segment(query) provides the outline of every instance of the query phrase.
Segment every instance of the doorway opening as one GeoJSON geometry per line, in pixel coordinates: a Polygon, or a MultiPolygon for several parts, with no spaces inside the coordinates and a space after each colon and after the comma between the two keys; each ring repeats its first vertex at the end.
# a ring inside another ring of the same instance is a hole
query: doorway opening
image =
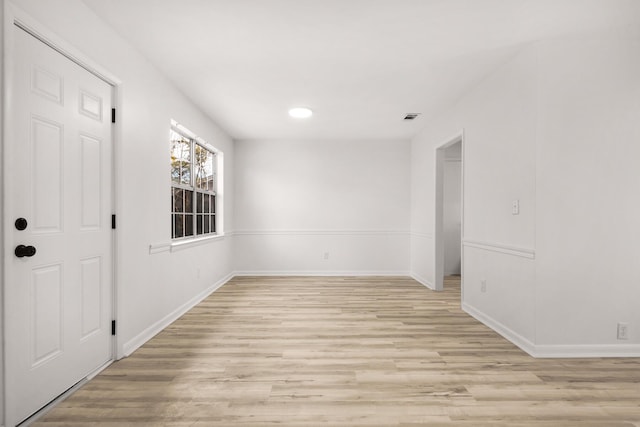
{"type": "Polygon", "coordinates": [[[435,206],[436,210],[435,219],[435,290],[440,291],[444,289],[445,277],[452,279],[447,282],[456,283],[459,277],[461,290],[463,289],[462,283],[463,267],[463,252],[462,248],[464,219],[463,194],[464,160],[464,143],[463,132],[450,139],[436,149],[436,197],[435,206]]]}

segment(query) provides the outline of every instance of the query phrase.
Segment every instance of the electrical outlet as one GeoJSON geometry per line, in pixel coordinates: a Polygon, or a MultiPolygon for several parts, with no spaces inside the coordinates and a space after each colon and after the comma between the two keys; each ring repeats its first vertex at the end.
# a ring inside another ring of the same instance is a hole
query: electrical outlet
{"type": "Polygon", "coordinates": [[[519,200],[514,200],[512,203],[512,215],[519,215],[520,208],[519,204],[519,200]]]}
{"type": "Polygon", "coordinates": [[[617,339],[620,340],[628,340],[628,324],[626,323],[618,323],[617,328],[617,339]]]}
{"type": "Polygon", "coordinates": [[[324,252],[323,255],[323,260],[328,260],[329,258],[329,252],[324,252]]]}
{"type": "Polygon", "coordinates": [[[480,281],[480,289],[482,293],[485,293],[487,289],[486,279],[485,281],[484,279],[480,281]]]}

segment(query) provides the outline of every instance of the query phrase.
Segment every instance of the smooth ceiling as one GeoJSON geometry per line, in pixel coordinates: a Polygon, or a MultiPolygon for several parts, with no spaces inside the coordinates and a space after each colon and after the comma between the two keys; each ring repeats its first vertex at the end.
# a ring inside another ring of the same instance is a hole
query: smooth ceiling
{"type": "MultiPolygon", "coordinates": [[[[640,0],[82,0],[161,70],[178,88],[235,139],[278,139],[282,138],[331,139],[409,139],[436,117],[438,112],[456,102],[461,95],[526,44],[542,39],[581,36],[629,37],[640,35],[640,0]],[[314,118],[304,121],[288,118],[287,109],[293,106],[308,106],[314,110],[314,118]],[[421,112],[421,116],[411,123],[401,120],[408,112],[421,112]]],[[[187,123],[189,118],[174,117],[187,123]]]]}

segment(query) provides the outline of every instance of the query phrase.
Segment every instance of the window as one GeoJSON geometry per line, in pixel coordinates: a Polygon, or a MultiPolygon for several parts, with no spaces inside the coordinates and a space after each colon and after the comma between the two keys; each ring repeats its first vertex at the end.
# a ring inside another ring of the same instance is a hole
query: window
{"type": "Polygon", "coordinates": [[[171,231],[172,239],[190,238],[215,234],[218,228],[216,214],[218,181],[217,177],[219,153],[214,149],[180,125],[173,124],[171,130],[171,177],[172,181],[171,196],[171,231]]]}

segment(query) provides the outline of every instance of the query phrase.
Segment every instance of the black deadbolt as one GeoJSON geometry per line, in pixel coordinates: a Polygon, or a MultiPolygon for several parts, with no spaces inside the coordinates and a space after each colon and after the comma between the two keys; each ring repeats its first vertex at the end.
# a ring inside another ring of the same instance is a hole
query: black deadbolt
{"type": "Polygon", "coordinates": [[[15,222],[15,226],[17,230],[21,230],[21,231],[26,229],[28,224],[27,220],[24,218],[17,218],[15,222]]]}
{"type": "Polygon", "coordinates": [[[36,253],[36,248],[33,246],[18,245],[15,249],[14,253],[15,253],[16,257],[22,258],[23,257],[31,257],[35,255],[36,253]]]}

